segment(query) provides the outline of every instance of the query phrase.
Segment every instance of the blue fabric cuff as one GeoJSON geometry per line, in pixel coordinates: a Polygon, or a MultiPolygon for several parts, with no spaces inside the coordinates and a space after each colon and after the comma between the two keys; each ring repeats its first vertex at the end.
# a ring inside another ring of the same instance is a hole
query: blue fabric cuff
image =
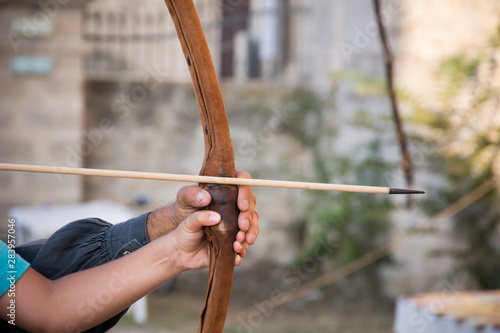
{"type": "Polygon", "coordinates": [[[147,226],[146,224],[149,212],[128,220],[125,222],[114,225],[111,227],[106,236],[106,242],[110,258],[115,259],[130,253],[149,243],[149,240],[147,234],[147,226]],[[124,243],[124,240],[129,240],[128,242],[124,243]]]}

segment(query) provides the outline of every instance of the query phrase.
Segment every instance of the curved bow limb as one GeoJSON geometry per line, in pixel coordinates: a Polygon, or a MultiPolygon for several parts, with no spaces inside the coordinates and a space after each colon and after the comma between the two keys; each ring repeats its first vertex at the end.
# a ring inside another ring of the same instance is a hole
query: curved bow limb
{"type": "MultiPolygon", "coordinates": [[[[205,143],[205,155],[200,175],[230,177],[236,177],[233,151],[225,109],[216,72],[213,63],[205,36],[193,0],[165,0],[176,29],[191,75],[200,112],[205,143]]],[[[237,220],[239,212],[237,206],[237,187],[232,185],[201,184],[212,195],[212,201],[208,209],[219,212],[223,219],[217,226],[204,229],[206,236],[210,243],[210,268],[205,305],[201,314],[199,332],[204,333],[217,333],[223,331],[230,299],[234,270],[234,255],[233,246],[238,230],[237,220]]]]}

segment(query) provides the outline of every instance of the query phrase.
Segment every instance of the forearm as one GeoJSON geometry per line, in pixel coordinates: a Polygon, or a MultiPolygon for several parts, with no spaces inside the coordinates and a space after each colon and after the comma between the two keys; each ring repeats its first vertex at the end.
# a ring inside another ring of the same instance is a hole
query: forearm
{"type": "MultiPolygon", "coordinates": [[[[38,304],[39,308],[33,310],[33,293],[19,285],[16,303],[18,304],[18,325],[29,330],[39,330],[40,326],[33,327],[31,323],[49,323],[48,332],[84,330],[93,327],[123,310],[140,298],[156,288],[169,279],[180,273],[180,269],[174,262],[175,256],[168,254],[174,254],[167,239],[160,239],[124,257],[104,265],[69,275],[49,283],[47,303],[43,304],[38,304]],[[39,313],[40,318],[33,318],[35,312],[39,313]]],[[[23,276],[18,283],[22,283],[23,276]]]]}

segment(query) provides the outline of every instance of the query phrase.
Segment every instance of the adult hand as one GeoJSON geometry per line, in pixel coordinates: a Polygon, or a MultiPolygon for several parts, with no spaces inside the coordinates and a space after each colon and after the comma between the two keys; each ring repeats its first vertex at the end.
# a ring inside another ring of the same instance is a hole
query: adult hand
{"type": "MultiPolygon", "coordinates": [[[[164,207],[151,212],[148,216],[147,224],[148,236],[151,241],[174,230],[182,221],[195,212],[209,205],[211,198],[208,192],[197,186],[192,185],[181,188],[177,194],[177,200],[173,203],[164,207]]],[[[233,248],[236,253],[235,264],[239,265],[246,253],[249,246],[255,243],[259,230],[259,215],[255,209],[256,205],[256,198],[250,186],[238,186],[238,199],[237,201],[240,212],[238,219],[238,225],[240,229],[237,235],[233,248]]],[[[237,178],[251,178],[249,174],[243,171],[237,170],[237,178]]]]}
{"type": "Polygon", "coordinates": [[[210,211],[199,211],[190,215],[183,221],[182,221],[174,231],[165,236],[171,240],[173,247],[172,255],[173,255],[177,268],[182,271],[205,268],[209,266],[210,256],[210,252],[209,247],[204,235],[203,227],[215,225],[220,222],[221,217],[218,213],[210,211]]]}

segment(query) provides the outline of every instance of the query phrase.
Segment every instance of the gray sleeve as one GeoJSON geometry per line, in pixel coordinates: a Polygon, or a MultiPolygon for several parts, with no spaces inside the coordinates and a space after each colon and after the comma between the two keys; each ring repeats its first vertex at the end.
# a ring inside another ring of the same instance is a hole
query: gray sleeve
{"type": "Polygon", "coordinates": [[[51,279],[55,279],[74,272],[100,265],[120,257],[136,250],[149,242],[147,235],[146,220],[149,213],[145,213],[128,221],[114,225],[97,218],[82,219],[68,224],[57,231],[40,246],[35,256],[31,253],[32,259],[31,266],[41,274],[51,279]]]}
{"type": "MultiPolygon", "coordinates": [[[[127,221],[114,225],[97,218],[82,219],[68,224],[57,231],[49,238],[45,240],[40,240],[19,246],[15,249],[24,259],[28,261],[35,270],[50,279],[56,279],[74,272],[101,265],[134,251],[148,243],[146,223],[149,212],[127,221]]],[[[84,332],[87,333],[105,333],[114,326],[124,314],[126,310],[104,322],[84,332]]],[[[25,333],[25,331],[16,326],[9,325],[6,321],[0,321],[0,332],[19,333],[25,333]]]]}

